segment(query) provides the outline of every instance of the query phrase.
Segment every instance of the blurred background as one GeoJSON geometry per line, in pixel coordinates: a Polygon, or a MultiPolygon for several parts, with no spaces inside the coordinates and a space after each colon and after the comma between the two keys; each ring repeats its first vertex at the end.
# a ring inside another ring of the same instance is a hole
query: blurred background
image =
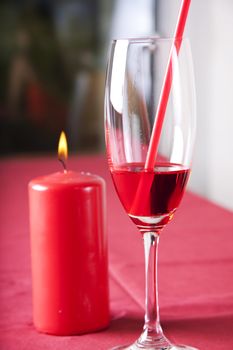
{"type": "MultiPolygon", "coordinates": [[[[76,153],[104,152],[103,109],[104,83],[108,44],[112,37],[126,37],[151,35],[157,33],[167,37],[173,35],[181,0],[21,0],[1,0],[0,5],[0,156],[5,157],[26,154],[56,153],[58,139],[61,129],[66,130],[70,151],[76,153]]],[[[197,113],[198,129],[192,176],[188,187],[195,192],[233,211],[233,164],[231,152],[233,151],[233,99],[232,95],[233,73],[233,44],[232,40],[233,26],[233,0],[192,0],[186,31],[186,35],[190,38],[193,55],[197,95],[197,113]]]]}

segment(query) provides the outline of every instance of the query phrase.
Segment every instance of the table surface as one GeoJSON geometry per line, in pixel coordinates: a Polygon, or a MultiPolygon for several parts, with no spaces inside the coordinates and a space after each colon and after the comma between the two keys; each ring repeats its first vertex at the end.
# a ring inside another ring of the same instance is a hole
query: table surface
{"type": "MultiPolygon", "coordinates": [[[[131,343],[139,336],[143,325],[144,291],[144,263],[142,239],[136,228],[125,213],[118,200],[111,181],[104,156],[71,157],[68,164],[69,169],[80,171],[89,171],[105,178],[107,185],[109,260],[111,319],[110,327],[104,331],[85,335],[61,337],[37,333],[32,324],[31,281],[28,212],[27,182],[34,177],[58,171],[60,165],[55,158],[50,157],[2,159],[0,175],[0,273],[0,350],[18,350],[79,349],[83,350],[98,349],[108,349],[116,345],[131,343]]],[[[166,227],[161,235],[159,253],[159,291],[161,322],[167,337],[174,342],[193,345],[202,350],[232,349],[233,343],[233,213],[219,207],[191,193],[186,193],[173,221],[166,227]]]]}

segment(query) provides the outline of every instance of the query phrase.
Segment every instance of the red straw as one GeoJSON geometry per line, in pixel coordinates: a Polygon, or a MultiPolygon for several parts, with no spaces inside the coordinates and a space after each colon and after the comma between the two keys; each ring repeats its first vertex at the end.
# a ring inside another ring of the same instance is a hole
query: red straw
{"type": "MultiPolygon", "coordinates": [[[[186,21],[191,0],[183,0],[179,14],[175,32],[174,39],[171,49],[167,67],[161,92],[160,96],[154,124],[151,137],[146,160],[144,169],[146,170],[154,168],[158,147],[160,137],[169,96],[171,88],[172,80],[172,57],[174,50],[178,54],[181,46],[184,29],[186,21]]],[[[134,215],[139,212],[143,209],[143,202],[140,200],[142,193],[148,193],[151,183],[147,181],[144,176],[145,173],[142,174],[135,196],[132,206],[130,210],[129,214],[134,215]]],[[[150,178],[153,180],[153,177],[150,178]]]]}
{"type": "Polygon", "coordinates": [[[178,54],[181,46],[184,29],[188,13],[191,0],[183,0],[182,2],[175,31],[174,38],[171,49],[167,67],[160,96],[158,105],[151,137],[145,164],[145,169],[153,169],[154,167],[158,149],[158,146],[162,129],[164,119],[167,105],[172,83],[172,56],[175,49],[178,56],[178,54]]]}

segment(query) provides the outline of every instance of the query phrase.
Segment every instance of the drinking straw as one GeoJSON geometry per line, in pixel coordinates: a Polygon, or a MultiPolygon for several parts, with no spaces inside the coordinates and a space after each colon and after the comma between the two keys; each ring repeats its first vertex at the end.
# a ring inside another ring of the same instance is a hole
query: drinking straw
{"type": "Polygon", "coordinates": [[[164,119],[167,105],[172,83],[172,56],[175,49],[178,56],[181,45],[183,34],[188,13],[191,0],[183,0],[181,6],[179,14],[175,31],[174,38],[171,48],[169,58],[161,91],[154,123],[148,150],[145,165],[145,169],[153,169],[154,167],[158,149],[158,146],[162,129],[164,119]]]}
{"type": "MultiPolygon", "coordinates": [[[[144,169],[146,170],[153,169],[155,164],[158,148],[161,133],[166,110],[168,100],[171,88],[172,80],[172,56],[175,49],[177,56],[181,46],[183,34],[188,13],[191,0],[183,0],[181,6],[179,13],[173,41],[171,48],[166,71],[161,91],[158,105],[150,141],[145,164],[144,169]]],[[[145,174],[146,173],[142,172],[141,177],[135,196],[133,203],[130,210],[129,214],[133,215],[136,212],[140,212],[143,208],[143,202],[140,200],[143,193],[148,193],[151,185],[150,181],[146,181],[145,174]]],[[[153,177],[150,179],[153,180],[153,177]]]]}

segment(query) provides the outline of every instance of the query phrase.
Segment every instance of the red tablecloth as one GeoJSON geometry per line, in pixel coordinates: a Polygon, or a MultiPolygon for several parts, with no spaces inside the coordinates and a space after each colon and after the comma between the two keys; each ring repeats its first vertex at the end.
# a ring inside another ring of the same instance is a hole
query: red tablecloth
{"type": "MultiPolygon", "coordinates": [[[[133,342],[139,336],[143,324],[144,278],[143,246],[140,235],[123,210],[113,188],[104,156],[88,156],[70,159],[68,166],[72,169],[88,171],[101,175],[107,182],[110,289],[112,322],[106,331],[79,336],[62,337],[40,334],[35,331],[32,321],[30,255],[29,242],[27,184],[30,179],[40,175],[57,171],[60,167],[55,158],[30,158],[6,159],[1,161],[0,178],[0,273],[0,350],[35,350],[109,349],[115,345],[133,342]]],[[[233,214],[199,197],[186,193],[181,206],[174,219],[162,233],[160,242],[159,263],[159,286],[161,319],[166,336],[175,342],[191,344],[202,350],[233,349],[233,214]]]]}

